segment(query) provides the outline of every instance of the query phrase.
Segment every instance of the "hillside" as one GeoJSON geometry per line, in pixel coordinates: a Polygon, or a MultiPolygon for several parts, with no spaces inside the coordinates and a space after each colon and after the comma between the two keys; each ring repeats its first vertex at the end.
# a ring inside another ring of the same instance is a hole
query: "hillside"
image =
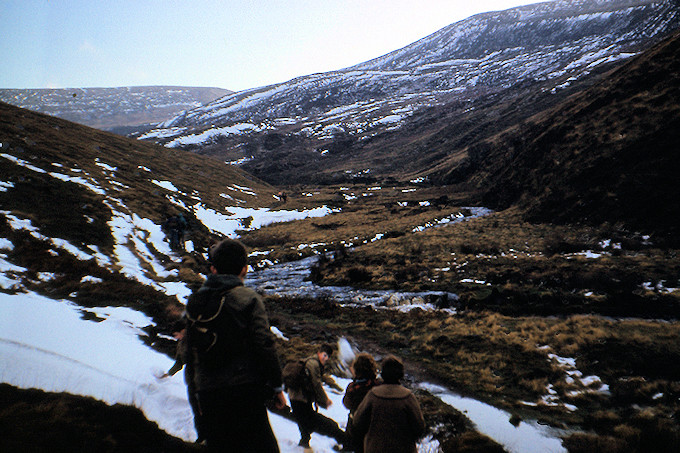
{"type": "MultiPolygon", "coordinates": [[[[160,225],[172,215],[182,213],[189,223],[191,248],[203,252],[216,235],[240,221],[239,216],[227,210],[245,203],[253,214],[275,202],[273,188],[222,162],[133,140],[52,117],[0,103],[0,155],[2,222],[0,228],[4,237],[18,241],[28,231],[33,233],[21,241],[21,249],[15,251],[18,263],[29,269],[29,277],[40,271],[60,273],[61,278],[47,285],[54,295],[68,296],[90,268],[72,256],[97,258],[96,267],[109,263],[95,272],[114,279],[78,294],[82,304],[95,303],[112,284],[123,303],[127,291],[144,293],[165,305],[169,295],[177,308],[175,294],[187,294],[185,283],[198,280],[194,271],[186,270],[181,280],[178,274],[181,262],[165,243],[163,250],[149,244],[155,237],[165,238],[160,225]],[[42,240],[55,241],[63,251],[50,256],[42,240]]],[[[30,284],[39,289],[44,283],[30,284]]]]}
{"type": "Polygon", "coordinates": [[[595,83],[598,75],[649,47],[680,26],[680,11],[675,1],[625,0],[595,1],[559,0],[474,16],[444,28],[408,46],[376,59],[336,71],[309,75],[275,85],[238,92],[182,114],[137,137],[235,162],[251,173],[274,184],[315,182],[328,183],[364,180],[379,181],[389,177],[404,181],[415,173],[428,170],[449,155],[560,102],[566,96],[595,83]]]}
{"type": "Polygon", "coordinates": [[[49,89],[0,89],[0,101],[13,105],[64,119],[92,127],[124,133],[130,132],[137,127],[167,120],[183,111],[206,104],[220,97],[231,93],[231,91],[219,88],[157,86],[137,87],[49,89]]]}
{"type": "MultiPolygon", "coordinates": [[[[0,103],[0,134],[4,159],[0,161],[5,169],[3,176],[8,183],[17,181],[16,170],[29,166],[36,167],[45,171],[22,171],[35,177],[41,174],[48,174],[57,181],[79,176],[109,195],[115,195],[123,199],[130,198],[129,208],[135,212],[157,216],[173,205],[190,204],[200,192],[202,202],[216,206],[237,204],[236,200],[230,201],[219,195],[230,184],[246,186],[257,192],[271,193],[274,189],[237,168],[216,160],[133,140],[114,134],[83,126],[67,121],[0,103]],[[163,180],[171,180],[176,190],[169,189],[161,190],[163,180]]],[[[241,190],[238,196],[253,206],[265,206],[270,204],[271,199],[264,200],[251,191],[241,190]]]]}
{"type": "Polygon", "coordinates": [[[518,202],[527,210],[529,219],[564,222],[582,221],[593,224],[622,222],[635,229],[661,233],[669,239],[677,237],[680,206],[678,199],[680,192],[680,155],[677,148],[680,135],[680,33],[667,40],[613,72],[595,86],[575,96],[551,111],[537,115],[516,127],[469,147],[468,156],[462,164],[455,160],[441,166],[432,176],[433,181],[449,184],[468,182],[484,192],[483,202],[500,210],[518,202]]]}

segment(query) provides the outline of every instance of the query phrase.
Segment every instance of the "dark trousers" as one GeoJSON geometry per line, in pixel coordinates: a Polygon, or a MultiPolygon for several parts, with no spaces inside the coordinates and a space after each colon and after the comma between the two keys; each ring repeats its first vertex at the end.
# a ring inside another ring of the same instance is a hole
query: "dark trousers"
{"type": "Polygon", "coordinates": [[[348,441],[349,445],[354,453],[364,453],[363,442],[363,437],[359,437],[354,431],[353,426],[353,415],[351,412],[348,417],[347,425],[346,430],[346,434],[348,441]]]}
{"type": "Polygon", "coordinates": [[[315,411],[312,406],[312,402],[307,402],[291,400],[291,405],[293,416],[297,422],[301,437],[301,443],[308,444],[311,438],[311,434],[315,432],[335,439],[338,444],[342,444],[346,443],[345,434],[335,421],[315,411]]]}
{"type": "Polygon", "coordinates": [[[190,385],[188,388],[188,401],[191,407],[194,417],[194,424],[197,435],[197,442],[203,441],[205,438],[203,431],[203,426],[202,417],[198,400],[197,395],[194,389],[190,385]]]}
{"type": "Polygon", "coordinates": [[[246,385],[198,392],[198,401],[200,405],[202,430],[207,442],[208,450],[213,451],[236,453],[279,453],[278,444],[270,425],[261,390],[257,385],[246,385]]]}
{"type": "Polygon", "coordinates": [[[202,416],[201,413],[197,395],[193,381],[193,369],[189,364],[185,364],[184,369],[184,379],[187,386],[188,401],[191,407],[194,417],[194,424],[197,434],[197,442],[205,440],[205,436],[203,432],[202,416]]]}

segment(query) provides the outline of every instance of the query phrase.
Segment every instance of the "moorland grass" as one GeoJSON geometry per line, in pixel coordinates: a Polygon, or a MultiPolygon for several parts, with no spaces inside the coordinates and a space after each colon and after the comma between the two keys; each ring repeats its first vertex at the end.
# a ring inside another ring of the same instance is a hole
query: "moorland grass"
{"type": "MultiPolygon", "coordinates": [[[[346,308],[329,305],[322,309],[312,300],[268,297],[267,304],[273,323],[294,337],[316,342],[346,337],[354,344],[379,356],[394,353],[406,358],[411,379],[432,381],[505,408],[522,418],[537,418],[557,426],[581,427],[598,435],[612,436],[630,449],[632,445],[627,433],[640,427],[644,419],[648,429],[654,430],[665,439],[676,439],[679,430],[665,422],[678,416],[680,389],[677,378],[680,349],[676,340],[680,334],[680,322],[641,320],[617,320],[591,315],[577,315],[566,317],[507,316],[490,312],[472,312],[453,315],[415,310],[408,313],[370,308],[346,308]],[[545,399],[550,389],[555,392],[553,401],[545,399]],[[574,366],[563,365],[559,360],[573,360],[574,366]],[[597,376],[592,382],[579,379],[588,376],[597,376]]],[[[281,348],[289,349],[288,342],[281,342],[281,348]]]]}
{"type": "Polygon", "coordinates": [[[677,250],[660,248],[641,234],[613,230],[609,227],[572,227],[524,222],[518,213],[510,211],[443,227],[369,243],[329,260],[321,260],[312,273],[313,280],[322,285],[346,285],[368,288],[397,288],[405,291],[432,290],[459,293],[461,306],[470,309],[489,309],[509,314],[558,314],[599,313],[612,316],[673,317],[680,313],[680,292],[671,293],[665,289],[679,287],[680,263],[677,250]]]}
{"type": "MultiPolygon", "coordinates": [[[[615,451],[649,451],[646,446],[654,445],[662,451],[677,440],[678,430],[666,422],[678,415],[680,349],[676,340],[680,334],[678,294],[665,289],[679,287],[680,264],[676,250],[665,246],[663,238],[651,237],[613,225],[558,225],[526,222],[519,211],[511,210],[413,234],[409,219],[418,216],[418,223],[434,219],[455,206],[399,206],[401,215],[388,214],[398,191],[381,200],[387,188],[368,196],[352,201],[342,211],[326,218],[265,227],[257,233],[263,246],[268,235],[288,240],[265,246],[275,257],[280,249],[294,249],[308,237],[334,253],[321,259],[310,275],[317,283],[372,288],[394,288],[404,290],[438,290],[458,293],[457,315],[416,310],[406,314],[382,309],[339,308],[331,303],[273,298],[270,306],[275,320],[289,326],[309,326],[325,335],[344,336],[378,354],[393,352],[407,358],[413,375],[444,383],[459,391],[507,408],[520,417],[538,418],[559,426],[581,427],[590,433],[571,436],[565,445],[575,452],[589,435],[593,445],[612,445],[615,451]],[[378,233],[385,234],[379,241],[369,241],[378,233]]],[[[425,195],[411,192],[414,201],[425,195]]]]}

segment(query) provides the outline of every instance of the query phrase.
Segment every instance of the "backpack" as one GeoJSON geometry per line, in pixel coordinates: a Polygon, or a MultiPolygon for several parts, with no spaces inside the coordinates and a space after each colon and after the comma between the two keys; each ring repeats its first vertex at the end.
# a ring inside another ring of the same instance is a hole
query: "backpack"
{"type": "Polygon", "coordinates": [[[237,318],[231,311],[226,300],[229,295],[228,291],[216,305],[210,307],[209,311],[192,315],[188,309],[186,313],[187,325],[187,342],[189,348],[203,366],[207,368],[218,368],[228,360],[244,350],[247,337],[246,327],[242,325],[237,318]]]}
{"type": "Polygon", "coordinates": [[[299,360],[289,361],[284,367],[282,371],[282,379],[286,390],[301,391],[307,391],[311,385],[311,379],[308,371],[306,368],[306,360],[300,358],[299,360]]]}

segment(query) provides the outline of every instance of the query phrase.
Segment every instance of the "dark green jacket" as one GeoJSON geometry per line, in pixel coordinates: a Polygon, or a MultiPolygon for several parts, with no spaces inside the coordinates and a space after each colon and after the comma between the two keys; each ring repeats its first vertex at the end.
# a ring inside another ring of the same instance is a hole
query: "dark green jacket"
{"type": "Polygon", "coordinates": [[[316,403],[325,409],[328,398],[323,386],[323,378],[324,368],[318,359],[316,354],[305,359],[305,367],[310,378],[310,387],[303,390],[289,390],[288,392],[290,401],[291,400],[316,403]]]}
{"type": "Polygon", "coordinates": [[[213,274],[208,276],[202,287],[196,291],[189,297],[186,308],[188,323],[198,319],[213,318],[226,330],[219,343],[220,360],[217,366],[213,363],[204,363],[189,339],[189,357],[194,369],[194,382],[197,391],[251,384],[267,385],[278,392],[282,388],[281,367],[275,347],[275,336],[271,333],[265,308],[261,298],[255,291],[244,286],[240,278],[234,275],[213,274]]]}

